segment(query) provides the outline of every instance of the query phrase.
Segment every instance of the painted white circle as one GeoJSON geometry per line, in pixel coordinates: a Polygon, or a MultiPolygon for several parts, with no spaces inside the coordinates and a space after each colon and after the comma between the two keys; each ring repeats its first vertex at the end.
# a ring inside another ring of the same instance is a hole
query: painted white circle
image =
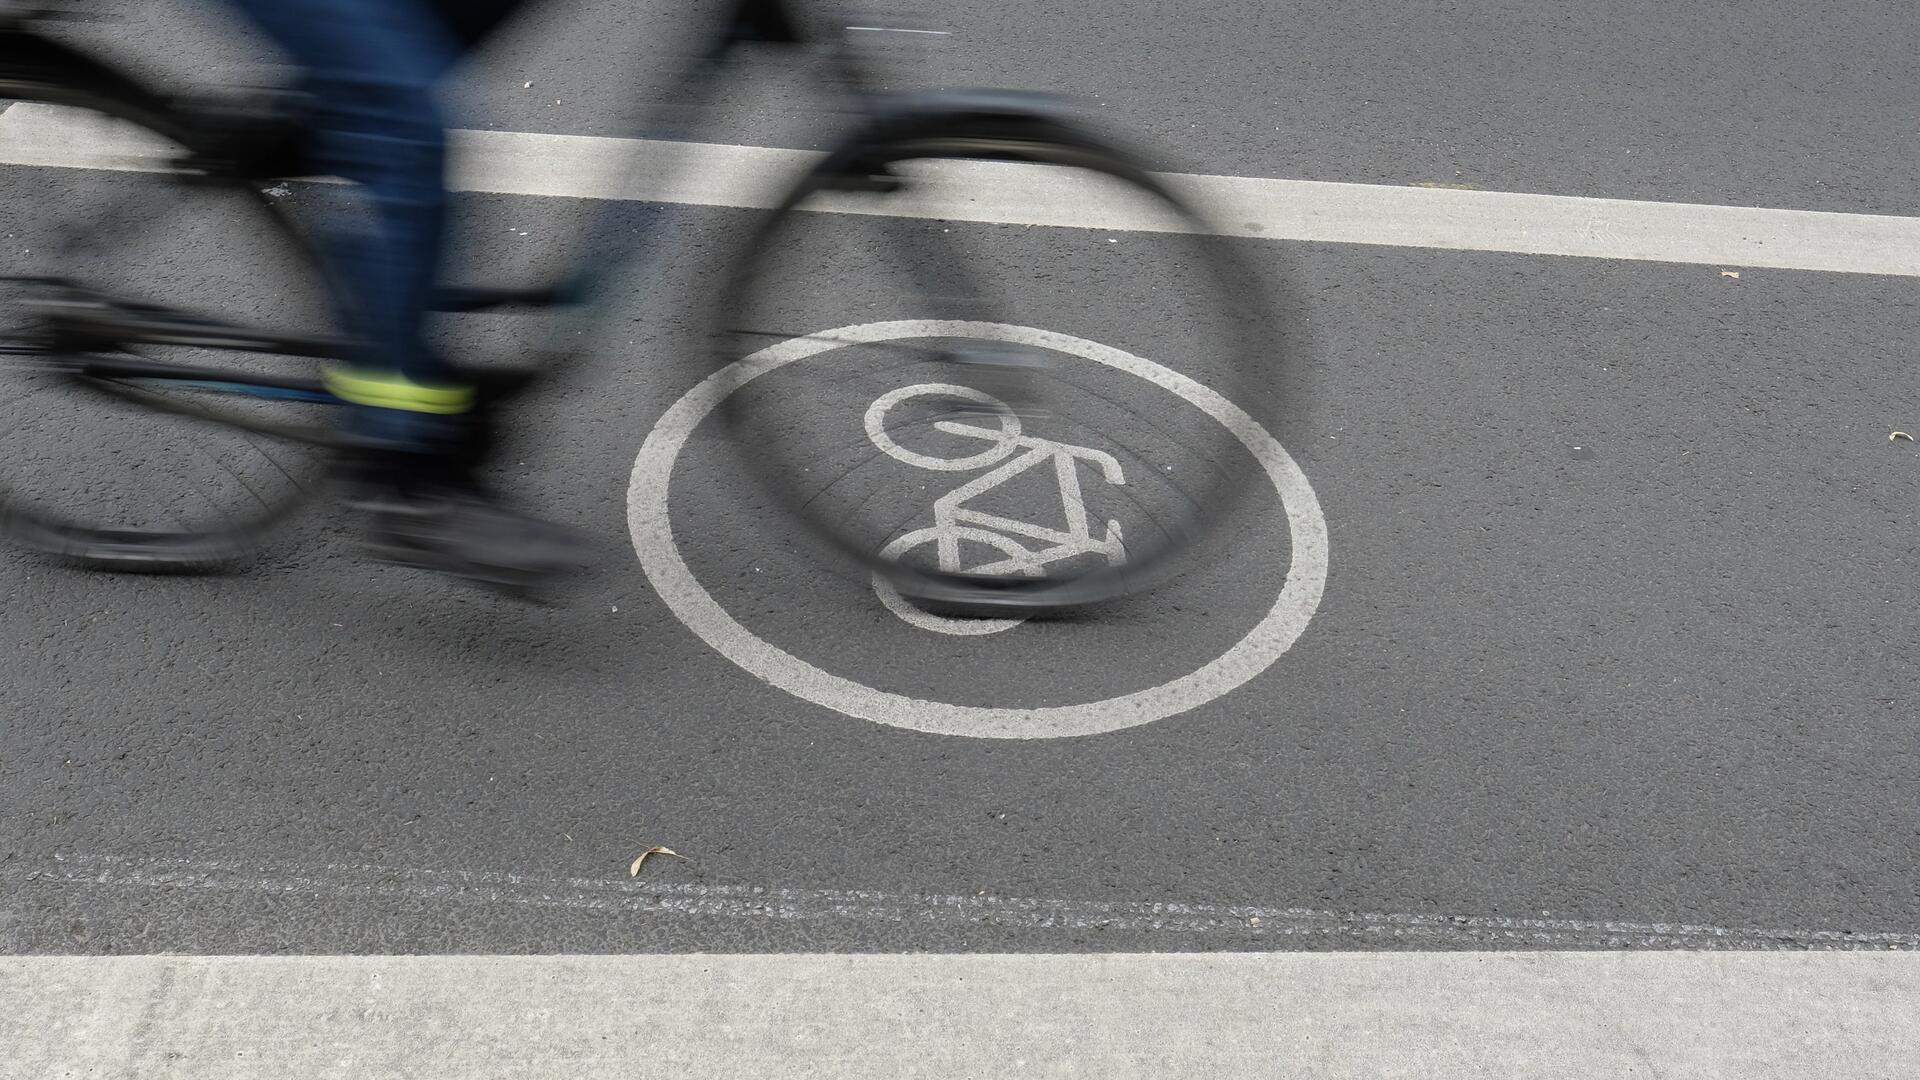
{"type": "Polygon", "coordinates": [[[1327,573],[1327,529],[1316,495],[1294,459],[1256,420],[1217,392],[1180,373],[1110,346],[1050,331],[997,323],[927,319],[861,324],[779,342],[732,363],[700,383],[669,408],[649,434],[637,456],[628,493],[630,534],[645,574],[670,610],[711,647],[754,676],[799,698],[864,720],[931,733],[984,738],[1027,739],[1090,735],[1137,726],[1184,712],[1224,695],[1260,674],[1293,645],[1318,609],[1327,573]],[[808,357],[850,345],[926,337],[968,337],[1033,346],[1080,357],[1135,375],[1178,396],[1228,428],[1258,461],[1283,501],[1291,538],[1291,561],[1283,588],[1270,610],[1241,640],[1197,670],[1157,686],[1087,703],[1029,708],[973,706],[915,698],[880,690],[826,671],[777,648],[742,626],[700,585],[675,545],[668,513],[670,477],[680,451],[698,424],[735,391],[761,376],[808,357]]]}
{"type": "Polygon", "coordinates": [[[968,471],[985,468],[1005,458],[1017,448],[1016,441],[1022,432],[1021,421],[1005,403],[979,390],[955,384],[921,384],[899,388],[877,398],[865,413],[864,424],[870,440],[881,450],[897,460],[924,469],[942,471],[968,471]],[[993,441],[985,451],[957,458],[942,458],[917,452],[900,445],[885,427],[885,415],[899,403],[913,398],[936,395],[959,398],[990,407],[998,426],[993,441]]]}

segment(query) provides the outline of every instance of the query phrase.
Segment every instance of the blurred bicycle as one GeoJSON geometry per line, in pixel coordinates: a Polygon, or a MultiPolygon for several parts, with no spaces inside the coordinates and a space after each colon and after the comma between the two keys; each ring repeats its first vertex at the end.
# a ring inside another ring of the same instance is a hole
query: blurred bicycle
{"type": "MultiPolygon", "coordinates": [[[[664,96],[687,121],[670,133],[701,130],[721,100],[724,71],[756,45],[807,58],[842,122],[748,226],[727,229],[706,364],[730,381],[724,410],[738,464],[830,550],[915,602],[964,614],[1036,614],[1099,602],[1158,582],[1237,504],[1258,470],[1237,430],[1299,414],[1300,361],[1276,312],[1277,280],[1253,274],[1236,247],[1137,152],[1090,128],[1063,100],[1007,91],[879,92],[861,41],[894,37],[887,25],[808,18],[784,0],[740,0],[664,96]],[[936,501],[935,539],[923,532],[924,489],[901,484],[903,452],[919,459],[996,454],[997,469],[936,501]],[[1152,354],[1151,364],[1107,360],[1036,324],[1061,319],[1152,354]],[[900,387],[945,388],[894,400],[876,423],[870,408],[900,387]],[[1046,416],[1047,437],[1007,433],[1024,416],[1046,416]],[[1002,560],[961,557],[986,532],[1002,560]],[[1153,242],[1121,247],[1107,220],[1153,242]],[[1059,482],[1051,492],[1021,486],[1047,471],[1059,482]],[[1051,504],[1066,527],[1039,525],[1051,504]],[[1202,393],[1231,407],[1196,409],[1202,393]]],[[[165,570],[219,567],[243,559],[317,487],[327,455],[360,444],[327,419],[356,396],[319,369],[365,356],[367,313],[314,249],[299,207],[327,187],[284,182],[310,170],[297,119],[209,109],[157,90],[45,33],[46,11],[16,10],[0,22],[0,175],[23,196],[1,212],[10,262],[0,339],[0,531],[20,547],[110,570],[165,570]]],[[[594,347],[615,347],[622,288],[651,272],[667,238],[626,224],[622,205],[605,204],[589,217],[576,271],[537,286],[437,288],[429,306],[443,312],[554,308],[553,345],[509,375],[478,380],[477,407],[493,411],[594,347]]],[[[692,176],[720,147],[636,140],[637,168],[692,176]]]]}

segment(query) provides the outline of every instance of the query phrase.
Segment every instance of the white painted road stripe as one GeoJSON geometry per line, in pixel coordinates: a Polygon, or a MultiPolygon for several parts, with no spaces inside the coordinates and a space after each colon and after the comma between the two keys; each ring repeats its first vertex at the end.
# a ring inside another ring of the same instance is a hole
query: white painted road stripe
{"type": "Polygon", "coordinates": [[[664,955],[607,957],[38,957],[0,959],[0,1078],[137,1077],[146,1080],[457,1078],[832,1078],[838,1080],[1047,1077],[1147,1078],[1382,1077],[1461,1078],[1672,1077],[1753,1080],[1879,1080],[1911,1076],[1920,1035],[1920,958],[1905,955],[1633,953],[1286,953],[1274,954],[908,955],[664,955]]]}
{"type": "Polygon", "coordinates": [[[871,890],[633,881],[618,873],[603,879],[363,865],[296,865],[66,854],[36,865],[17,860],[0,868],[0,895],[20,898],[37,889],[117,890],[165,894],[246,894],[331,901],[397,900],[452,909],[467,906],[519,907],[623,918],[762,920],[1060,931],[1084,941],[1089,933],[1148,934],[1169,948],[1258,941],[1275,948],[1308,944],[1348,946],[1761,950],[1920,950],[1920,933],[1718,926],[1665,922],[1427,913],[1346,912],[1271,905],[1167,901],[1099,901],[1046,897],[894,893],[871,890]]]}
{"type": "MultiPolygon", "coordinates": [[[[1168,180],[1207,210],[1221,234],[1260,238],[1910,276],[1920,276],[1920,218],[1527,194],[1199,175],[1170,174],[1168,180]]],[[[679,143],[531,133],[465,131],[457,133],[453,185],[462,190],[508,194],[653,201],[729,207],[765,207],[794,175],[819,158],[810,152],[734,145],[679,143]]],[[[1126,231],[1168,231],[1178,227],[1127,203],[1090,196],[1088,188],[1045,166],[950,162],[932,173],[925,197],[843,202],[836,208],[854,212],[881,204],[900,216],[1126,231]]],[[[0,113],[0,163],[79,168],[138,168],[138,146],[77,127],[64,109],[25,102],[0,113]]]]}

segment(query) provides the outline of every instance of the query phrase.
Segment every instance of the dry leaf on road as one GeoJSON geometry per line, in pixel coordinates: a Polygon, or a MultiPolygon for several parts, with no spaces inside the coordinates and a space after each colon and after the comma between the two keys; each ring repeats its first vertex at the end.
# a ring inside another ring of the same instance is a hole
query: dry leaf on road
{"type": "Polygon", "coordinates": [[[685,857],[669,848],[661,846],[656,846],[643,851],[633,862],[630,867],[630,877],[636,877],[647,858],[654,855],[664,855],[687,861],[685,857]]]}

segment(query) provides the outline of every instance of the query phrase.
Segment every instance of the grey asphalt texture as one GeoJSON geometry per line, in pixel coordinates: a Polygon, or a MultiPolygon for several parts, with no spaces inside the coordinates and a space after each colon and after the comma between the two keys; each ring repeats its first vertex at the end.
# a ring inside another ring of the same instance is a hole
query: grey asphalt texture
{"type": "MultiPolygon", "coordinates": [[[[1326,508],[1331,569],[1322,608],[1292,652],[1236,693],[1147,726],[1065,741],[991,742],[922,734],[850,718],[761,684],[698,641],[654,596],[625,544],[627,475],[648,428],[700,372],[680,349],[738,211],[633,208],[673,220],[686,242],[632,314],[634,344],[528,408],[501,483],[607,543],[609,559],[559,605],[536,608],[361,559],[345,531],[315,519],[245,573],[221,578],[107,577],[0,555],[0,630],[9,659],[0,704],[0,949],[65,952],[1064,950],[1486,945],[1468,934],[1401,937],[1381,918],[1363,933],[1278,938],[1243,920],[1189,933],[1148,919],[941,917],[968,898],[1264,909],[1765,928],[1788,946],[1919,926],[1915,650],[1918,450],[1887,435],[1915,425],[1913,283],[1862,276],[1245,241],[1249,258],[1289,266],[1314,323],[1315,407],[1286,437],[1326,508]],[[652,844],[688,857],[649,859],[640,884],[674,904],[596,902],[652,844]],[[794,895],[791,918],[701,901],[756,887],[794,895]]],[[[1907,213],[1914,175],[1915,20],[1894,5],[1707,7],[1612,3],[1543,15],[1533,5],[1171,8],[976,4],[955,13],[937,67],[952,79],[1086,93],[1193,171],[1907,213]]],[[[717,543],[689,560],[758,632],[855,678],[915,679],[952,700],[1062,685],[1084,698],[1131,688],[1174,653],[1246,626],[1275,586],[1231,561],[1100,622],[1031,627],[1023,662],[983,677],[969,641],[919,642],[854,583],[773,570],[801,593],[766,593],[717,543]]],[[[508,129],[619,134],[618,106],[588,58],[645,22],[652,6],[545,14],[467,77],[467,123],[508,129]]],[[[260,54],[207,17],[155,8],[141,24],[175,71],[238,78],[260,54]]],[[[483,199],[470,227],[559,235],[593,209],[576,202],[483,199]]],[[[779,100],[763,122],[742,102],[719,139],[805,144],[801,112],[779,100]]],[[[692,491],[688,527],[725,527],[751,494],[726,480],[692,491]]],[[[1236,552],[1275,551],[1285,540],[1256,509],[1236,552]]]]}

